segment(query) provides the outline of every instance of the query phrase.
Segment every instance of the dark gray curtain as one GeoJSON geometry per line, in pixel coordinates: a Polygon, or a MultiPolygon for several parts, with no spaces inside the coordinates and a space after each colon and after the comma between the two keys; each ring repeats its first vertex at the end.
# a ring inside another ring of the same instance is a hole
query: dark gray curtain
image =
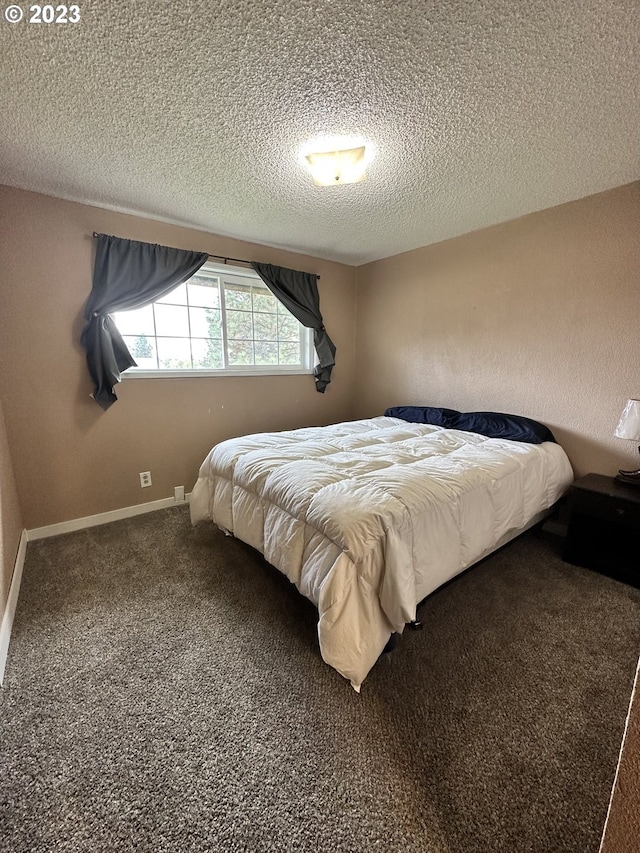
{"type": "Polygon", "coordinates": [[[85,325],[80,339],[86,350],[89,371],[95,385],[93,397],[105,411],[117,400],[113,387],[119,382],[122,371],[136,365],[110,315],[112,312],[140,308],[162,297],[192,276],[207,261],[207,254],[133,241],[106,235],[98,235],[92,289],[85,310],[85,325]]]}
{"type": "Polygon", "coordinates": [[[251,265],[274,295],[296,318],[304,326],[314,330],[314,343],[319,362],[314,370],[316,390],[323,393],[330,382],[331,373],[334,365],[336,348],[325,330],[319,302],[319,296],[317,284],[318,276],[272,265],[253,262],[251,265]]]}

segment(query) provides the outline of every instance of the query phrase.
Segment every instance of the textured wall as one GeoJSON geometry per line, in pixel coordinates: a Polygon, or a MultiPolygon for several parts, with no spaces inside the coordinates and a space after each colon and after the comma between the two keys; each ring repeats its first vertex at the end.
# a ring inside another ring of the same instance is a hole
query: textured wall
{"type": "Polygon", "coordinates": [[[0,400],[0,619],[5,607],[7,599],[23,526],[13,469],[12,459],[7,439],[5,423],[2,405],[0,400]]]}
{"type": "Polygon", "coordinates": [[[358,270],[357,382],[357,415],[369,415],[395,404],[442,405],[463,410],[499,410],[531,416],[550,425],[569,455],[578,475],[591,471],[612,474],[620,467],[637,467],[637,452],[633,444],[612,435],[626,398],[640,396],[640,225],[639,216],[640,184],[636,183],[429,247],[366,265],[358,270]]]}
{"type": "Polygon", "coordinates": [[[388,405],[404,403],[442,404],[464,409],[498,409],[533,416],[549,424],[568,451],[577,472],[598,471],[609,473],[637,462],[634,446],[611,435],[625,399],[640,395],[639,183],[357,269],[13,189],[1,188],[0,263],[5,274],[0,297],[0,374],[6,427],[25,527],[31,528],[170,496],[176,484],[191,488],[201,460],[213,442],[243,432],[328,422],[379,412],[388,405]],[[309,376],[124,381],[117,387],[120,401],[105,414],[89,397],[91,386],[79,340],[82,309],[90,288],[94,231],[305,268],[322,275],[320,291],[327,326],[339,349],[333,383],[324,396],[317,394],[309,376]],[[152,470],[154,486],[141,491],[137,477],[140,470],[152,470]],[[359,280],[357,357],[354,348],[356,274],[359,280]]]}
{"type": "Polygon", "coordinates": [[[0,376],[8,435],[25,526],[32,528],[171,496],[176,484],[191,489],[201,460],[215,442],[234,434],[338,421],[349,417],[352,402],[355,348],[355,270],[342,265],[9,188],[1,188],[0,259],[4,280],[0,298],[0,376]],[[317,394],[312,376],[240,377],[125,380],[117,386],[118,402],[105,413],[89,396],[92,389],[79,339],[83,307],[91,287],[94,230],[146,241],[280,264],[320,274],[321,305],[327,328],[337,347],[338,359],[331,384],[324,395],[317,394]],[[138,471],[152,471],[153,487],[140,490],[138,471]]]}

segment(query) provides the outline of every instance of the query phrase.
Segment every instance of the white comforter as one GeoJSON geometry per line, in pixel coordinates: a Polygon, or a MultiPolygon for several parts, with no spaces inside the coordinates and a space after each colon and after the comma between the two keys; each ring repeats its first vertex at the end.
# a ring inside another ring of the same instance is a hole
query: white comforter
{"type": "Polygon", "coordinates": [[[566,491],[574,476],[565,452],[555,443],[532,445],[385,417],[275,433],[263,433],[227,440],[214,447],[202,464],[191,498],[192,523],[207,519],[260,551],[267,561],[282,571],[319,610],[318,633],[322,657],[358,689],[394,630],[400,632],[416,615],[416,606],[426,595],[528,526],[566,491]]]}

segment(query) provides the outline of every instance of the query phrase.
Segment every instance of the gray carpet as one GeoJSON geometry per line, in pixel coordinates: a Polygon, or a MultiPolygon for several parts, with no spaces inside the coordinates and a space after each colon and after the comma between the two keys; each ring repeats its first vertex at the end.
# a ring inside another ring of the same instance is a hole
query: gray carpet
{"type": "Polygon", "coordinates": [[[640,643],[640,591],[560,561],[557,539],[526,534],[431,597],[421,609],[425,630],[404,633],[395,652],[379,660],[359,695],[318,656],[314,608],[254,551],[207,525],[191,528],[183,507],[29,544],[2,695],[1,839],[3,851],[287,851],[415,853],[596,853],[604,824],[640,643]]]}

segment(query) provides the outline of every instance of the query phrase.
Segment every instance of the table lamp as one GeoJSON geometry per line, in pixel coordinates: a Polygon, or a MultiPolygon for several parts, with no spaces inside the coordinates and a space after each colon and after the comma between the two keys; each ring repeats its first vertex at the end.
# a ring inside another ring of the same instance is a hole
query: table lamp
{"type": "MultiPolygon", "coordinates": [[[[640,443],[640,400],[634,399],[630,399],[626,403],[615,431],[615,437],[636,441],[640,443]]],[[[634,484],[640,486],[640,469],[632,471],[619,470],[616,480],[626,483],[634,484]]]]}

